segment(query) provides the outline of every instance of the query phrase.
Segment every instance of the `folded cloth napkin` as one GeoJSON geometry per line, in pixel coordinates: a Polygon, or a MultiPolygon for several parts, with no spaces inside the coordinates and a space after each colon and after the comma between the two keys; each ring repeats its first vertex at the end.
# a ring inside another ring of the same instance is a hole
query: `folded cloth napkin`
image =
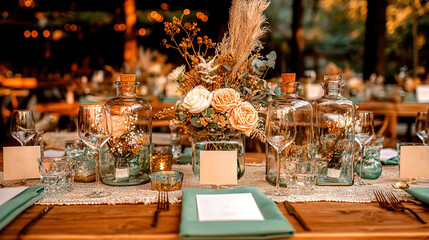
{"type": "Polygon", "coordinates": [[[30,187],[2,205],[0,207],[0,231],[7,225],[16,217],[22,212],[40,199],[43,198],[43,194],[41,194],[43,191],[43,186],[34,186],[30,187]]]}
{"type": "Polygon", "coordinates": [[[182,155],[177,159],[177,163],[180,164],[188,164],[192,163],[192,148],[188,147],[186,148],[185,148],[182,155]]]}
{"type": "Polygon", "coordinates": [[[272,238],[291,237],[295,233],[294,229],[279,211],[276,204],[268,198],[256,187],[242,187],[233,189],[183,189],[183,193],[182,210],[179,237],[187,239],[218,239],[222,238],[233,239],[265,239],[272,238]],[[234,193],[251,193],[264,217],[265,221],[233,221],[199,222],[198,218],[196,198],[196,194],[232,194],[234,193]]]}
{"type": "Polygon", "coordinates": [[[418,200],[424,203],[429,205],[429,188],[409,188],[405,190],[408,193],[418,200]]]}
{"type": "Polygon", "coordinates": [[[385,148],[380,150],[380,161],[382,164],[389,165],[398,165],[399,163],[399,157],[397,151],[394,149],[389,148],[385,148]]]}
{"type": "Polygon", "coordinates": [[[398,165],[399,163],[399,159],[400,159],[397,155],[396,157],[388,158],[390,159],[380,160],[380,162],[384,165],[398,165]]]}

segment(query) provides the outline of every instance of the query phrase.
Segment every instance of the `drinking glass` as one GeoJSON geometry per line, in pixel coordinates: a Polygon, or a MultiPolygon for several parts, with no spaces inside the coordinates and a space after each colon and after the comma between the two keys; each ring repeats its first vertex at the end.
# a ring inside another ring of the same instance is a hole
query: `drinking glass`
{"type": "Polygon", "coordinates": [[[11,135],[22,145],[20,146],[24,146],[36,135],[36,131],[34,118],[32,110],[15,110],[12,112],[11,119],[11,128],[10,126],[11,135]]]}
{"type": "Polygon", "coordinates": [[[279,184],[280,186],[281,153],[284,149],[290,145],[294,141],[296,134],[296,129],[294,109],[291,105],[281,102],[269,106],[267,113],[266,126],[266,139],[269,144],[273,146],[276,151],[277,167],[276,190],[272,193],[267,193],[273,195],[283,195],[280,191],[279,184]]]}
{"type": "Polygon", "coordinates": [[[182,155],[182,151],[180,141],[180,128],[182,127],[179,121],[175,120],[171,120],[169,124],[169,126],[171,133],[171,144],[173,156],[173,159],[176,160],[182,155]]]}
{"type": "Polygon", "coordinates": [[[366,145],[375,137],[374,122],[374,116],[372,112],[357,112],[356,114],[355,125],[355,139],[358,143],[361,149],[361,158],[359,163],[358,161],[359,167],[359,178],[357,182],[356,181],[356,185],[370,185],[368,184],[363,182],[362,177],[362,172],[364,157],[364,151],[365,145],[366,145]]]}
{"type": "Polygon", "coordinates": [[[83,141],[87,145],[96,152],[97,156],[95,157],[96,169],[96,191],[88,195],[88,197],[95,198],[99,198],[108,196],[111,194],[101,189],[100,178],[100,169],[101,153],[100,149],[107,141],[110,137],[112,133],[112,126],[111,122],[110,113],[106,108],[100,105],[81,105],[79,109],[78,118],[78,132],[79,136],[83,141]]]}
{"type": "Polygon", "coordinates": [[[64,194],[73,190],[73,176],[74,160],[68,157],[43,157],[39,159],[38,158],[40,177],[40,181],[44,186],[44,195],[49,197],[58,196],[64,194]]]}
{"type": "Polygon", "coordinates": [[[425,112],[418,112],[416,117],[415,124],[415,128],[416,134],[421,140],[423,144],[423,145],[428,146],[429,144],[428,128],[427,119],[427,113],[425,112]]]}

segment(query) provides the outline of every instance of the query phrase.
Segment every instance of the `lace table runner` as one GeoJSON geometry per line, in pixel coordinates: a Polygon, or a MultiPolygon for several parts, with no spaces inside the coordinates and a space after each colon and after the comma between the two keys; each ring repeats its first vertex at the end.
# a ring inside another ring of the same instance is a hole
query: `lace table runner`
{"type": "MultiPolygon", "coordinates": [[[[381,177],[376,180],[366,180],[366,182],[371,182],[371,185],[361,186],[315,186],[313,192],[304,194],[289,193],[287,196],[267,196],[276,202],[282,202],[286,200],[293,202],[326,201],[347,202],[358,202],[362,203],[375,201],[373,190],[393,191],[398,198],[405,201],[409,201],[414,199],[404,191],[392,188],[391,184],[400,180],[398,176],[398,166],[383,166],[383,172],[381,177]]],[[[112,193],[108,197],[96,199],[84,197],[94,190],[95,183],[77,183],[74,184],[74,190],[64,195],[56,197],[46,197],[38,201],[36,204],[45,205],[62,205],[91,204],[130,204],[143,203],[145,204],[156,203],[157,197],[157,191],[151,191],[151,183],[135,186],[112,186],[102,185],[103,190],[112,193]]],[[[246,165],[246,171],[243,177],[238,182],[238,186],[256,186],[263,192],[273,191],[275,186],[269,185],[265,179],[265,164],[254,164],[252,165],[246,165]]],[[[191,165],[174,165],[173,170],[184,172],[184,177],[183,188],[211,188],[211,186],[204,185],[200,185],[194,176],[192,170],[191,165]]],[[[174,191],[169,193],[169,199],[171,203],[177,203],[181,201],[181,191],[174,191]]],[[[10,181],[6,182],[2,181],[4,174],[0,173],[0,183],[7,186],[12,184],[10,181]]],[[[429,181],[415,185],[411,187],[429,187],[429,181]]],[[[27,185],[34,185],[39,184],[39,180],[27,180],[27,185]]],[[[281,188],[284,192],[288,188],[281,188]]]]}

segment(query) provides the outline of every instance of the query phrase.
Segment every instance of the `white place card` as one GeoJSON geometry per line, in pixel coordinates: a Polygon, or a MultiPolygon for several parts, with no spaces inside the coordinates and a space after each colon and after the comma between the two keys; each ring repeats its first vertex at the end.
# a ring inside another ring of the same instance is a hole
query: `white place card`
{"type": "Polygon", "coordinates": [[[420,178],[429,177],[429,146],[401,146],[400,157],[400,178],[420,178]]]}
{"type": "Polygon", "coordinates": [[[324,92],[324,91],[321,85],[319,84],[306,84],[305,86],[306,100],[315,100],[323,96],[324,92]]]}
{"type": "Polygon", "coordinates": [[[416,98],[417,102],[422,103],[429,103],[429,85],[420,85],[416,87],[416,98]]]}
{"type": "Polygon", "coordinates": [[[236,194],[218,194],[196,195],[197,208],[199,221],[263,221],[264,218],[253,197],[251,193],[238,193],[236,194]]]}
{"type": "Polygon", "coordinates": [[[29,187],[21,186],[19,187],[1,188],[0,189],[0,206],[2,205],[22,192],[28,188],[29,187]]]}
{"type": "Polygon", "coordinates": [[[235,150],[233,151],[200,151],[200,184],[225,185],[237,185],[237,151],[235,150]]]}
{"type": "Polygon", "coordinates": [[[23,179],[35,178],[39,178],[38,158],[41,158],[40,146],[16,146],[12,147],[3,147],[3,162],[4,176],[4,180],[23,179]]]}

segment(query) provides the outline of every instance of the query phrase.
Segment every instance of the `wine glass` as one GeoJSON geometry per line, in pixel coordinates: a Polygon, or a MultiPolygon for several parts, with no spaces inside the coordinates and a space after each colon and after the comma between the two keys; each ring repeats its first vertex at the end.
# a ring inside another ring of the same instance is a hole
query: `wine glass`
{"type": "Polygon", "coordinates": [[[416,134],[421,140],[425,146],[429,145],[428,126],[427,121],[428,121],[426,112],[418,112],[417,115],[415,122],[415,128],[416,134]]]}
{"type": "Polygon", "coordinates": [[[87,145],[96,153],[95,160],[96,166],[96,191],[86,196],[93,198],[98,198],[105,197],[110,195],[110,193],[106,192],[101,189],[100,178],[100,173],[101,153],[100,149],[107,141],[110,137],[112,133],[112,126],[111,122],[110,113],[103,106],[99,105],[82,105],[79,107],[78,120],[78,132],[79,136],[83,141],[87,145]]]}
{"type": "Polygon", "coordinates": [[[277,153],[276,156],[277,167],[276,188],[275,192],[271,193],[273,195],[282,195],[279,188],[280,182],[281,156],[281,152],[295,140],[296,133],[295,116],[293,107],[284,103],[279,103],[281,104],[270,105],[268,109],[266,123],[266,138],[267,142],[275,148],[277,153]]]}
{"type": "Polygon", "coordinates": [[[362,177],[362,172],[364,157],[364,151],[365,145],[366,145],[375,137],[374,122],[374,116],[372,112],[357,112],[355,120],[355,139],[358,143],[360,145],[361,151],[361,156],[360,163],[358,162],[360,166],[359,171],[359,178],[357,182],[356,181],[356,185],[370,185],[368,184],[363,182],[362,177]]]}
{"type": "Polygon", "coordinates": [[[25,146],[31,139],[35,137],[36,133],[35,123],[33,114],[32,110],[15,110],[12,112],[11,119],[11,124],[10,128],[11,134],[21,145],[21,146],[25,146]]]}

